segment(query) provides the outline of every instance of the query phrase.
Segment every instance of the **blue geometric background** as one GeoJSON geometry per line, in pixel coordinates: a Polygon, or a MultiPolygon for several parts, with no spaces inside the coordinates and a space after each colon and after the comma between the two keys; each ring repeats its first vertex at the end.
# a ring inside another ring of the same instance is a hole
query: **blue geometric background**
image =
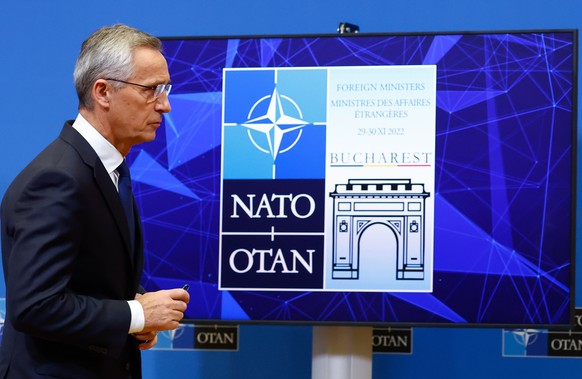
{"type": "Polygon", "coordinates": [[[190,283],[191,304],[185,316],[192,320],[331,322],[512,325],[568,323],[572,304],[574,199],[573,155],[575,150],[574,110],[575,88],[573,65],[577,53],[571,32],[443,35],[375,35],[222,39],[165,39],[164,45],[174,86],[170,100],[173,107],[155,141],[135,148],[129,157],[146,238],[146,263],[143,285],[150,290],[181,286],[184,282],[190,283]],[[379,65],[401,65],[437,64],[437,108],[434,279],[433,294],[394,293],[250,292],[218,291],[218,238],[220,210],[221,109],[222,67],[291,67],[379,65]]]}

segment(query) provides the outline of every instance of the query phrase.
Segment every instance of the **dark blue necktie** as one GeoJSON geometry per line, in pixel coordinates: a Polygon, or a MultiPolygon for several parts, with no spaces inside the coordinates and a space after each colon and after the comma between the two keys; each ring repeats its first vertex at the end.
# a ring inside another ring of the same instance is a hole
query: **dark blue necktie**
{"type": "Polygon", "coordinates": [[[121,164],[117,169],[119,175],[118,184],[119,193],[120,197],[128,222],[130,232],[131,248],[133,253],[135,241],[135,222],[133,205],[133,201],[132,184],[131,182],[130,171],[124,159],[121,164]]]}

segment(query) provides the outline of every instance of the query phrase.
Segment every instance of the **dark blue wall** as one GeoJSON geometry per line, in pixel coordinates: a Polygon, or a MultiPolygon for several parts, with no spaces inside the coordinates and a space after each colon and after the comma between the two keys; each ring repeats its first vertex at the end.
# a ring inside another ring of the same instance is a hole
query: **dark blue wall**
{"type": "MultiPolygon", "coordinates": [[[[79,46],[85,37],[100,26],[119,22],[126,23],[159,36],[290,34],[334,33],[340,20],[360,25],[362,32],[451,31],[566,28],[581,28],[582,3],[578,0],[555,0],[551,2],[539,0],[422,0],[402,1],[380,0],[297,0],[293,1],[265,0],[246,1],[226,0],[198,1],[104,0],[97,2],[56,0],[44,1],[22,0],[0,0],[0,147],[0,195],[23,166],[59,132],[64,120],[75,117],[77,102],[72,82],[72,73],[79,46]]],[[[582,360],[571,358],[546,359],[502,358],[501,329],[414,329],[414,355],[374,356],[374,378],[538,378],[565,377],[574,372],[582,372],[582,360]]],[[[144,354],[146,378],[306,378],[310,376],[311,345],[311,327],[245,326],[241,328],[240,352],[234,353],[150,350],[144,354]]],[[[582,291],[577,290],[576,305],[582,306],[582,291]]],[[[0,297],[5,293],[3,282],[0,286],[0,297]]]]}

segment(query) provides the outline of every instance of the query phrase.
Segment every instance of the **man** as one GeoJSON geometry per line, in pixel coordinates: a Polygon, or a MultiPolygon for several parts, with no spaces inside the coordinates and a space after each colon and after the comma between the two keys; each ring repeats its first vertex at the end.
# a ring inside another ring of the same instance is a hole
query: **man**
{"type": "MultiPolygon", "coordinates": [[[[7,310],[0,354],[0,378],[108,378],[141,378],[140,351],[156,345],[158,331],[176,329],[190,298],[183,288],[144,293],[140,285],[143,263],[143,242],[139,218],[134,208],[134,216],[126,216],[121,199],[121,164],[133,145],[153,140],[164,113],[171,111],[168,96],[171,85],[166,61],[161,52],[161,42],[150,35],[123,25],[115,25],[97,30],[83,43],[74,74],[79,101],[79,114],[74,122],[68,121],[58,137],[21,172],[8,189],[2,202],[2,254],[7,296],[7,310]]],[[[135,204],[131,195],[129,207],[135,204]]]]}

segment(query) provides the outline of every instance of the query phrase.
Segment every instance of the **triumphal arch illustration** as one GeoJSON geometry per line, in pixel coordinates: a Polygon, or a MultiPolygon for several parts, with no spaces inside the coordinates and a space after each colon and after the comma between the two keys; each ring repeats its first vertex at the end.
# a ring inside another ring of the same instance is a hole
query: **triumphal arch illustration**
{"type": "Polygon", "coordinates": [[[387,227],[386,237],[395,240],[395,251],[388,254],[396,254],[396,280],[423,280],[425,273],[425,200],[431,195],[426,192],[422,183],[412,183],[410,179],[350,179],[347,184],[336,184],[335,189],[330,195],[333,199],[333,252],[332,279],[359,279],[361,262],[366,259],[366,251],[361,251],[360,241],[370,226],[380,224],[387,227]]]}

